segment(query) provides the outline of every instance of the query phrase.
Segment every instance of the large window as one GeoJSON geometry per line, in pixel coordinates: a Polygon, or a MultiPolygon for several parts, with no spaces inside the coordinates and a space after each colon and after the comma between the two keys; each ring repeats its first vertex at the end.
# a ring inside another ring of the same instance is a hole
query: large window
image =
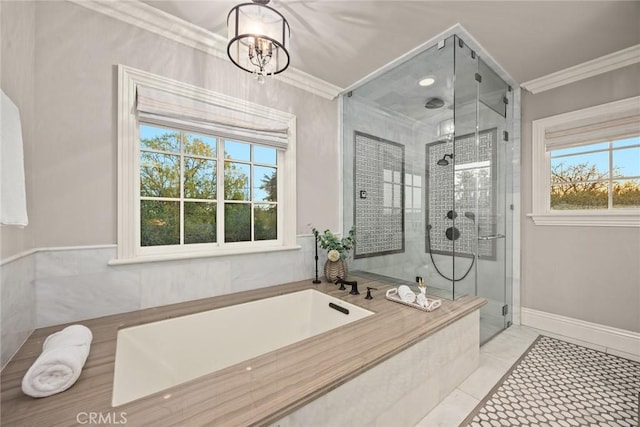
{"type": "Polygon", "coordinates": [[[540,225],[632,226],[640,226],[640,96],[603,105],[534,121],[532,142],[533,166],[533,211],[529,216],[540,225]]]}
{"type": "Polygon", "coordinates": [[[275,148],[263,146],[145,124],[140,124],[140,246],[184,245],[222,242],[226,243],[268,240],[277,240],[277,207],[278,203],[277,170],[277,152],[275,148]],[[220,163],[224,167],[218,168],[218,159],[225,159],[220,163]],[[218,233],[218,224],[222,229],[222,233],[218,233]],[[218,194],[222,195],[219,202],[218,194]]]}
{"type": "Polygon", "coordinates": [[[295,241],[295,116],[220,95],[198,88],[126,67],[119,66],[119,182],[118,259],[111,263],[121,263],[289,249],[297,247],[295,241]]]}

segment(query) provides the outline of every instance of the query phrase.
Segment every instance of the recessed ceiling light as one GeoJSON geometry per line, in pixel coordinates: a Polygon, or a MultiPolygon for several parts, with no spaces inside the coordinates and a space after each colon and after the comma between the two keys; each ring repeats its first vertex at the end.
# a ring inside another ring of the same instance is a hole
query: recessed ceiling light
{"type": "Polygon", "coordinates": [[[432,85],[434,84],[436,80],[434,76],[427,76],[419,80],[418,84],[423,87],[427,87],[432,85]]]}

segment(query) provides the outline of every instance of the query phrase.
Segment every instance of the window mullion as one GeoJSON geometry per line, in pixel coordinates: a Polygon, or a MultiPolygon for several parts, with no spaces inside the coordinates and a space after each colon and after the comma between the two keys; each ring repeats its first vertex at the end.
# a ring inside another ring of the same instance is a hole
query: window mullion
{"type": "Polygon", "coordinates": [[[180,193],[179,211],[180,219],[180,245],[184,245],[184,150],[184,144],[185,136],[184,132],[180,131],[179,133],[180,143],[180,185],[179,183],[180,193]]]}
{"type": "Polygon", "coordinates": [[[255,241],[255,234],[254,236],[255,228],[255,223],[254,225],[255,216],[254,209],[255,211],[253,190],[255,185],[254,181],[255,177],[254,158],[254,146],[252,143],[250,146],[250,173],[249,192],[248,196],[250,204],[250,233],[251,237],[250,241],[255,241]]]}
{"type": "Polygon", "coordinates": [[[219,137],[217,145],[217,166],[216,170],[217,180],[216,188],[217,186],[216,195],[217,204],[216,207],[217,217],[216,221],[217,239],[216,239],[219,246],[224,246],[225,242],[224,241],[224,222],[225,224],[224,208],[225,204],[224,181],[225,160],[224,155],[224,140],[219,137]]]}
{"type": "Polygon", "coordinates": [[[613,209],[613,152],[612,148],[613,142],[610,141],[608,144],[609,148],[609,170],[608,193],[608,209],[613,209]]]}
{"type": "Polygon", "coordinates": [[[145,200],[156,201],[175,201],[179,202],[181,200],[180,197],[172,197],[152,196],[140,196],[139,199],[145,201],[145,200]]]}

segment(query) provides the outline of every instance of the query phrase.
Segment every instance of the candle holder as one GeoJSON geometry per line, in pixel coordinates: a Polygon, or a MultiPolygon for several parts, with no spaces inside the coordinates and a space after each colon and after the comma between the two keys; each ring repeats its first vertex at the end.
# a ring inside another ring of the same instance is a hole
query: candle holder
{"type": "Polygon", "coordinates": [[[321,283],[321,282],[318,277],[318,231],[314,229],[315,247],[315,278],[312,282],[312,283],[317,284],[321,283]]]}

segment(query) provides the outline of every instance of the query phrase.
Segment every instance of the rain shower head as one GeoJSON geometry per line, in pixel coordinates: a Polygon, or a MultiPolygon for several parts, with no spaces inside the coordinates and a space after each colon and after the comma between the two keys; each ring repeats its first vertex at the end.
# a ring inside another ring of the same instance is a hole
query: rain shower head
{"type": "Polygon", "coordinates": [[[441,98],[434,97],[427,100],[425,106],[426,109],[437,109],[443,107],[445,103],[444,102],[441,98]]]}
{"type": "Polygon", "coordinates": [[[447,157],[453,160],[454,156],[454,154],[445,154],[442,159],[441,159],[437,161],[437,165],[442,166],[448,166],[449,164],[449,160],[448,162],[447,157]]]}

